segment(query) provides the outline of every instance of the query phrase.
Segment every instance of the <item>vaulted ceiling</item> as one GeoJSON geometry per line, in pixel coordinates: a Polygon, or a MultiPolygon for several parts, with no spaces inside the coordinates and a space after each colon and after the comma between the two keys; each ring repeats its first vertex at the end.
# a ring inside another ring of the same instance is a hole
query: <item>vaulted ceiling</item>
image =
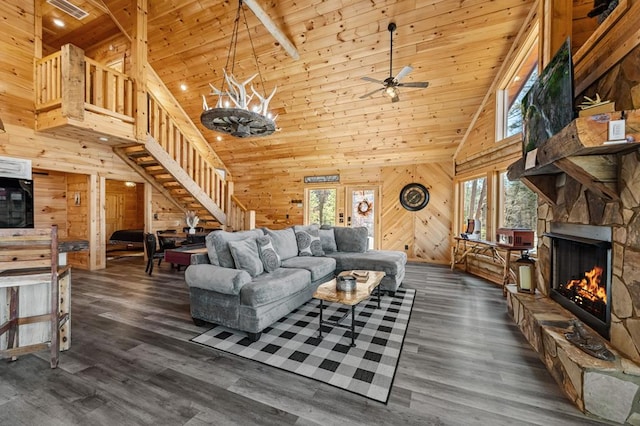
{"type": "MultiPolygon", "coordinates": [[[[267,93],[278,86],[270,107],[276,115],[278,131],[268,137],[240,139],[225,135],[218,142],[216,133],[201,126],[202,96],[210,93],[209,82],[220,87],[238,2],[234,1],[208,0],[148,0],[148,61],[235,176],[250,167],[286,171],[293,168],[328,169],[450,161],[533,4],[532,0],[479,0],[461,1],[439,0],[282,0],[257,0],[268,15],[291,41],[301,57],[293,60],[245,5],[246,15],[267,93]],[[389,33],[386,26],[393,21],[398,25],[394,33],[393,74],[409,63],[414,69],[403,82],[429,81],[427,89],[400,88],[400,102],[392,103],[380,93],[366,99],[359,98],[378,86],[361,79],[364,75],[383,81],[389,74],[389,33]]],[[[43,42],[48,49],[57,49],[68,41],[86,49],[122,34],[121,30],[132,34],[132,0],[71,0],[91,14],[78,22],[42,1],[43,23],[43,42]],[[62,30],[51,23],[55,15],[65,18],[67,26],[62,30]]],[[[256,71],[246,32],[241,29],[234,75],[244,79],[256,71]]]]}

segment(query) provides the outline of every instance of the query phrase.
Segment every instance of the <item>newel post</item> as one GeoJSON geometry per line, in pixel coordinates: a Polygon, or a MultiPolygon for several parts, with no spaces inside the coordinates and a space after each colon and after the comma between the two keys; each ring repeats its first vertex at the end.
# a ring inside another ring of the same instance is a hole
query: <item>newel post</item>
{"type": "Polygon", "coordinates": [[[61,56],[61,85],[62,91],[61,110],[62,116],[78,120],[84,120],[85,84],[85,63],[83,50],[71,44],[62,45],[61,56]]]}

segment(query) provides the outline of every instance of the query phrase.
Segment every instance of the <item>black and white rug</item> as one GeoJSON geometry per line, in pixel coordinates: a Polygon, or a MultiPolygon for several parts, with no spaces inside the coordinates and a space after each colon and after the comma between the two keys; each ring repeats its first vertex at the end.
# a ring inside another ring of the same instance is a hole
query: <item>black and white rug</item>
{"type": "MultiPolygon", "coordinates": [[[[260,340],[252,343],[245,333],[218,326],[194,338],[194,342],[324,382],[384,403],[388,401],[413,305],[415,290],[399,288],[394,297],[383,295],[379,310],[374,299],[361,302],[356,308],[356,347],[351,347],[350,330],[323,326],[323,339],[319,338],[318,327],[319,301],[312,300],[263,331],[260,340]]],[[[324,318],[333,321],[343,316],[351,307],[333,303],[325,303],[324,318]]],[[[350,315],[343,323],[350,326],[350,315]]]]}

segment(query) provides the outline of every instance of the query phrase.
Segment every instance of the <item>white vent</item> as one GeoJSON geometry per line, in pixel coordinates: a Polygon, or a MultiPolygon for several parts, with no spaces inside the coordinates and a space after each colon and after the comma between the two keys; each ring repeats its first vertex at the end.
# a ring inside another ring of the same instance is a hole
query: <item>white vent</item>
{"type": "Polygon", "coordinates": [[[79,20],[81,20],[90,14],[89,13],[75,5],[66,0],[47,0],[47,4],[48,3],[57,8],[79,20]]]}

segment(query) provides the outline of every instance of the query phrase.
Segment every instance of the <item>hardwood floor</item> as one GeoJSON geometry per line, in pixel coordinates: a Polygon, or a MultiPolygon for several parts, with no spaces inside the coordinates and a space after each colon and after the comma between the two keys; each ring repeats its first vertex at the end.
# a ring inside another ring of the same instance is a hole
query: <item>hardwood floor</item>
{"type": "Polygon", "coordinates": [[[235,424],[286,425],[382,424],[389,425],[501,425],[550,424],[575,425],[601,424],[582,415],[565,397],[506,313],[506,303],[500,288],[479,279],[436,266],[409,263],[404,286],[417,289],[416,300],[389,403],[385,405],[306,378],[190,343],[189,339],[208,329],[194,326],[189,315],[188,291],[182,274],[164,264],[150,277],[145,274],[143,258],[123,258],[109,261],[107,269],[95,272],[73,270],[71,350],[62,353],[59,369],[50,370],[46,354],[22,356],[17,362],[0,361],[0,425],[124,425],[147,424],[176,425],[235,424]]]}

